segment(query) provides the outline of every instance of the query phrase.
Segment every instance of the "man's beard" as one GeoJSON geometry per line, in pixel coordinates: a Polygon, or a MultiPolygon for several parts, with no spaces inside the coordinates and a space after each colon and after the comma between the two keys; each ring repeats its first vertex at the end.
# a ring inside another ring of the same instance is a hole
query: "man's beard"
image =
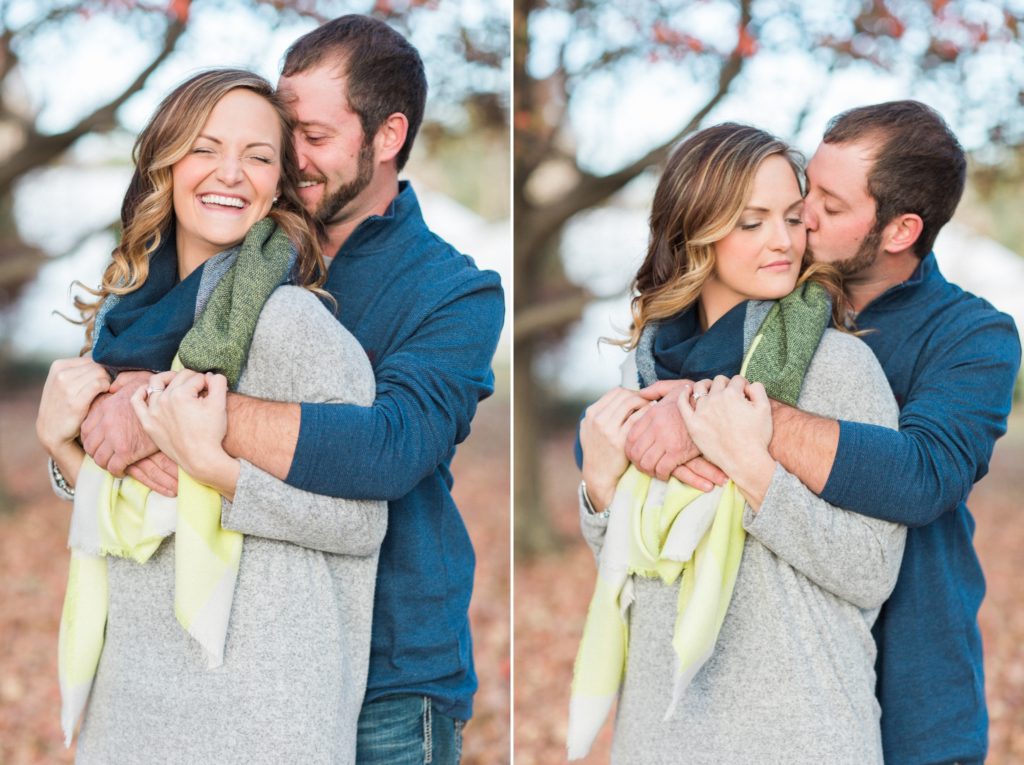
{"type": "MultiPolygon", "coordinates": [[[[846,278],[853,278],[873,264],[878,256],[884,226],[876,222],[869,233],[864,238],[856,253],[851,257],[841,260],[837,260],[830,263],[846,278]]],[[[813,249],[808,247],[811,257],[815,259],[813,249]]]]}
{"type": "Polygon", "coordinates": [[[321,200],[314,212],[314,217],[325,225],[338,222],[335,218],[347,206],[367,187],[373,178],[375,153],[372,141],[362,145],[357,158],[357,170],[355,178],[336,189],[321,200]]]}

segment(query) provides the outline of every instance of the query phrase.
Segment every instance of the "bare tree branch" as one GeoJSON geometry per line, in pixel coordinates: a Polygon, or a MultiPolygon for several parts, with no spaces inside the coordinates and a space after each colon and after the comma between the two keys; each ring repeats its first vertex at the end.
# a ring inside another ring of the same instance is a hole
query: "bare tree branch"
{"type": "Polygon", "coordinates": [[[696,129],[707,115],[727,94],[731,83],[742,69],[743,59],[735,54],[728,59],[723,67],[716,92],[700,110],[671,138],[620,170],[605,176],[582,174],[574,188],[555,203],[536,210],[531,231],[527,232],[529,239],[524,245],[528,252],[540,252],[545,242],[562,228],[567,220],[579,212],[600,203],[619,190],[650,167],[663,163],[672,147],[686,135],[696,129]]]}
{"type": "Polygon", "coordinates": [[[517,346],[528,343],[547,333],[561,329],[580,319],[583,309],[593,298],[593,294],[581,288],[573,293],[538,304],[534,304],[521,309],[517,309],[514,326],[514,341],[517,346]]]}
{"type": "Polygon", "coordinates": [[[16,180],[29,171],[52,161],[58,157],[80,138],[89,132],[106,132],[116,127],[116,112],[128,99],[143,88],[149,77],[175,49],[178,41],[186,29],[186,22],[174,20],[169,23],[160,52],[122,93],[109,102],[99,107],[68,130],[54,135],[43,135],[33,130],[22,148],[10,157],[0,170],[0,196],[8,194],[16,180]]]}

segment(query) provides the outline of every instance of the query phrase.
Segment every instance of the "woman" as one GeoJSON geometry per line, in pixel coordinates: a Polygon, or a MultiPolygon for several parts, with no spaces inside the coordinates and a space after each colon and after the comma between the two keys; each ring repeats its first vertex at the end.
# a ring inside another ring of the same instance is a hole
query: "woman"
{"type": "Polygon", "coordinates": [[[570,757],[585,754],[614,696],[619,698],[612,757],[614,763],[882,763],[879,711],[874,695],[874,646],[870,629],[899,572],[905,528],[828,506],[771,458],[771,396],[827,417],[897,426],[897,408],[881,369],[868,347],[851,334],[825,328],[830,318],[842,327],[842,294],[829,267],[804,263],[806,233],[801,218],[800,169],[787,146],[756,128],[723,123],[684,140],[671,157],[654,196],[649,252],[637,275],[631,353],[623,367],[623,385],[590,407],[581,425],[584,484],[580,499],[584,533],[599,559],[600,575],[577,662],[570,722],[570,757]],[[706,496],[677,482],[651,481],[626,464],[624,438],[648,403],[635,390],[658,379],[699,380],[677,402],[692,438],[705,456],[732,479],[706,496]],[[619,609],[628,609],[628,642],[619,609]]]}
{"type": "Polygon", "coordinates": [[[94,356],[55,362],[44,388],[36,430],[53,459],[55,481],[75,490],[70,544],[73,554],[61,634],[61,680],[67,740],[88,697],[76,760],[85,763],[184,762],[352,763],[356,726],[366,679],[376,560],[387,522],[384,502],[338,500],[305,494],[224,453],[226,389],[281,401],[328,400],[370,405],[375,391],[372,371],[363,350],[318,301],[324,265],[296,190],[299,176],[287,113],[267,81],[243,70],[214,70],[195,75],[165,98],[135,144],[137,168],[122,209],[123,235],[93,302],[80,304],[94,356]],[[181,468],[177,501],[151,493],[130,479],[118,482],[87,459],[75,438],[92,399],[110,386],[106,368],[158,371],[132,402],[148,434],[181,468]],[[179,362],[195,371],[166,372],[179,362]]]}

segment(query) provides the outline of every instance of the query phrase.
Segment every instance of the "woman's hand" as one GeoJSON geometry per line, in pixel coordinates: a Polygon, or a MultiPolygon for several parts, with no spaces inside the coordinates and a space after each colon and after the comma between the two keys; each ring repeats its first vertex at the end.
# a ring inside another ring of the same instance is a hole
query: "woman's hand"
{"type": "Polygon", "coordinates": [[[583,478],[586,483],[588,496],[596,509],[602,510],[610,505],[618,481],[629,465],[625,452],[625,442],[631,427],[650,403],[636,392],[619,387],[612,390],[588,408],[580,426],[580,440],[583,452],[583,478]]]}
{"type": "Polygon", "coordinates": [[[718,466],[732,478],[755,510],[759,508],[774,473],[775,463],[767,450],[772,436],[771,406],[763,385],[749,382],[739,375],[731,379],[720,375],[712,381],[704,380],[695,384],[692,396],[681,395],[678,400],[679,409],[691,436],[705,457],[718,466]]]}
{"type": "Polygon", "coordinates": [[[107,391],[110,386],[110,377],[102,366],[92,361],[91,354],[77,358],[56,360],[51,366],[43,390],[36,422],[37,436],[48,453],[57,463],[65,477],[73,484],[84,457],[83,449],[76,442],[81,426],[95,397],[107,391]]]}
{"type": "Polygon", "coordinates": [[[227,431],[226,395],[228,382],[222,375],[184,370],[178,373],[168,372],[152,375],[147,387],[138,389],[132,396],[132,406],[143,428],[162,451],[195,479],[213,488],[230,500],[236,488],[240,467],[238,462],[224,451],[222,443],[227,431]]]}

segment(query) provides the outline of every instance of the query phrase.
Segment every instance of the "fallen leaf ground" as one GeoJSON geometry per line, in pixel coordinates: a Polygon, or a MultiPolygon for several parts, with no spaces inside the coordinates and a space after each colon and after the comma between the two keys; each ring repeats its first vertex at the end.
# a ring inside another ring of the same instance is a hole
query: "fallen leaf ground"
{"type": "MultiPolygon", "coordinates": [[[[11,391],[7,385],[0,400],[0,765],[53,765],[73,762],[74,750],[64,750],[59,729],[59,695],[56,672],[57,630],[67,571],[67,506],[52,494],[46,476],[44,455],[34,436],[34,419],[40,388],[34,385],[11,391]]],[[[509,763],[509,464],[508,396],[501,392],[480,407],[470,439],[460,448],[452,469],[456,479],[455,498],[463,514],[477,553],[476,581],[471,611],[476,667],[480,682],[473,719],[465,730],[463,762],[469,765],[500,765],[509,763]]]]}
{"type": "MultiPolygon", "coordinates": [[[[552,439],[545,450],[545,485],[557,523],[566,543],[560,553],[528,561],[516,560],[514,622],[514,674],[515,678],[514,745],[516,765],[552,765],[565,763],[564,746],[570,681],[573,662],[596,571],[592,555],[579,536],[576,500],[578,473],[571,459],[572,434],[564,433],[552,439]]],[[[1011,420],[1010,431],[997,445],[989,475],[976,486],[968,503],[977,521],[975,543],[987,580],[987,594],[980,613],[985,655],[986,693],[990,718],[990,749],[987,765],[1018,765],[1024,762],[1024,542],[1024,411],[1018,411],[1011,420]]],[[[607,723],[585,764],[607,763],[612,727],[607,723]]]]}

